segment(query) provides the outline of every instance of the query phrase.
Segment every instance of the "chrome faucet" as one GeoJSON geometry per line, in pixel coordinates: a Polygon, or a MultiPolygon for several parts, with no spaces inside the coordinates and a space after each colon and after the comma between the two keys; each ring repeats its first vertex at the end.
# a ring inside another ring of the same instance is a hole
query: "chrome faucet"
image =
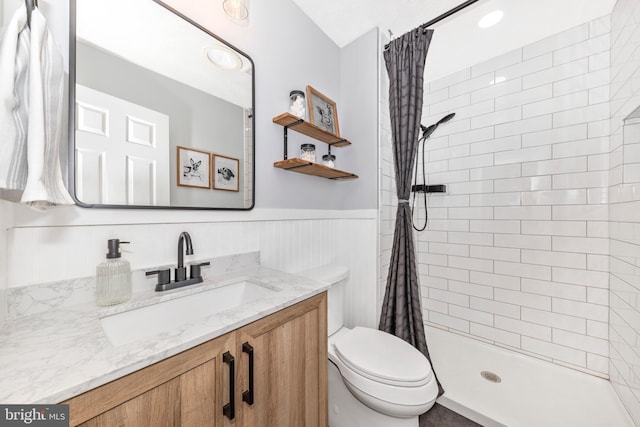
{"type": "Polygon", "coordinates": [[[177,267],[175,268],[174,281],[170,281],[170,269],[150,271],[145,274],[148,276],[158,274],[158,282],[155,289],[157,291],[164,291],[202,282],[203,278],[201,272],[201,267],[211,264],[209,262],[199,263],[190,265],[190,277],[187,279],[187,269],[184,265],[185,245],[186,242],[186,255],[194,255],[192,241],[189,233],[185,231],[180,234],[178,241],[178,250],[177,267]]]}
{"type": "Polygon", "coordinates": [[[186,280],[186,269],[184,266],[184,262],[183,258],[184,254],[184,242],[186,242],[186,255],[193,255],[193,250],[192,241],[189,233],[185,231],[180,234],[178,241],[178,256],[177,267],[175,271],[175,282],[186,280]]]}

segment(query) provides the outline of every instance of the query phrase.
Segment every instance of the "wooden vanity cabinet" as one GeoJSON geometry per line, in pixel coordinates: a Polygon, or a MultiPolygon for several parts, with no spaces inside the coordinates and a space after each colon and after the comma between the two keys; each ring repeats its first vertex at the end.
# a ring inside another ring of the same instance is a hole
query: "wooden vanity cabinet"
{"type": "Polygon", "coordinates": [[[70,426],[95,427],[315,427],[324,427],[328,425],[327,388],[327,326],[326,311],[327,295],[322,293],[229,333],[63,402],[70,405],[70,426]],[[233,421],[223,413],[223,407],[230,403],[230,355],[233,360],[234,368],[235,408],[233,421]],[[249,375],[251,355],[253,359],[253,383],[249,375]],[[253,390],[253,403],[249,404],[251,392],[253,390]]]}
{"type": "MultiPolygon", "coordinates": [[[[251,406],[243,402],[242,427],[324,427],[328,426],[327,363],[327,327],[326,294],[321,294],[250,324],[238,330],[238,340],[240,347],[247,342],[254,350],[254,402],[251,406]]],[[[241,352],[240,382],[242,390],[249,391],[248,371],[249,355],[245,352],[241,352]]]]}
{"type": "Polygon", "coordinates": [[[235,347],[235,333],[230,333],[212,340],[186,351],[75,397],[66,402],[70,405],[70,425],[86,427],[144,427],[205,426],[218,427],[231,426],[223,415],[220,402],[228,398],[228,392],[229,370],[222,361],[223,353],[235,347]]]}

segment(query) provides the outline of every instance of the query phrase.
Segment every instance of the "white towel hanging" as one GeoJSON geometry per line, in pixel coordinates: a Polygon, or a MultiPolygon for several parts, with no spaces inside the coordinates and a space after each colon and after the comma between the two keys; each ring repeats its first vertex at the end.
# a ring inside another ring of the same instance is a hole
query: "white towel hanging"
{"type": "Polygon", "coordinates": [[[26,184],[27,176],[27,153],[28,99],[29,35],[29,31],[26,27],[27,17],[26,7],[22,4],[0,34],[0,88],[0,188],[3,192],[3,198],[13,201],[18,201],[26,184]]]}
{"type": "Polygon", "coordinates": [[[46,20],[37,7],[31,11],[31,30],[27,26],[27,8],[22,4],[0,36],[0,105],[0,197],[12,201],[18,201],[38,209],[56,205],[74,203],[65,187],[60,169],[59,148],[62,137],[62,114],[64,91],[64,75],[63,60],[46,25],[46,20]]]}
{"type": "Polygon", "coordinates": [[[21,202],[37,208],[43,208],[48,206],[74,203],[64,185],[60,169],[59,148],[62,137],[62,115],[64,91],[64,70],[62,56],[54,42],[51,34],[46,25],[46,19],[36,7],[31,13],[31,38],[29,72],[29,118],[27,138],[27,157],[28,171],[27,180],[21,202]]]}

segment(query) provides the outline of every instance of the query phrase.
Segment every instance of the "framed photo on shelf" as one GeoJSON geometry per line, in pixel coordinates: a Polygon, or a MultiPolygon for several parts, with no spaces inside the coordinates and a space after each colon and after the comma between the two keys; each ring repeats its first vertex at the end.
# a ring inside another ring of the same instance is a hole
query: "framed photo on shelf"
{"type": "Polygon", "coordinates": [[[210,189],[210,153],[188,147],[177,146],[177,185],[180,186],[210,189]]]}
{"type": "Polygon", "coordinates": [[[336,103],[312,87],[307,85],[306,89],[309,114],[309,121],[320,128],[337,136],[341,135],[339,132],[338,117],[336,103]]]}
{"type": "Polygon", "coordinates": [[[212,156],[213,169],[212,178],[213,181],[212,188],[218,190],[232,191],[239,192],[239,160],[237,159],[213,153],[212,156]]]}

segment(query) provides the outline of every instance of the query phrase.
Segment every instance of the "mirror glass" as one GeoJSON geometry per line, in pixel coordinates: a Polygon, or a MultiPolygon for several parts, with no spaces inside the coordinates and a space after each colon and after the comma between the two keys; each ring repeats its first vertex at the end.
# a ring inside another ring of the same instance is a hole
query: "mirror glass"
{"type": "Polygon", "coordinates": [[[76,0],[72,5],[72,16],[75,10],[75,32],[72,24],[70,103],[75,132],[71,132],[71,154],[75,197],[79,204],[89,207],[164,207],[198,209],[252,209],[254,201],[254,69],[252,60],[240,51],[177,12],[155,0],[76,0]]]}

